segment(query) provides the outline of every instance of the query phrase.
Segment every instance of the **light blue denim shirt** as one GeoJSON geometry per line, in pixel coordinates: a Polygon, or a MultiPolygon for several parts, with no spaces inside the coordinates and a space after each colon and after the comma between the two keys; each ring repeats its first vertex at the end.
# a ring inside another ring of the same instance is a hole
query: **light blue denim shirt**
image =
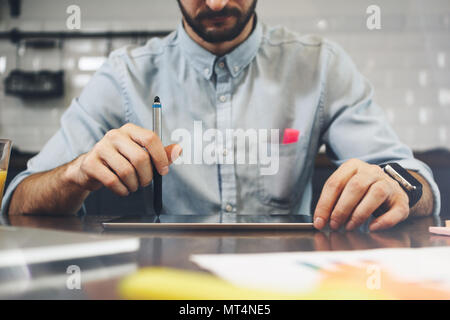
{"type": "MultiPolygon", "coordinates": [[[[430,169],[423,163],[413,158],[410,148],[401,143],[386,119],[381,108],[372,100],[373,89],[366,79],[360,74],[347,54],[336,44],[315,36],[302,36],[280,27],[270,28],[258,21],[250,36],[234,50],[222,57],[217,57],[201,47],[188,36],[181,23],[178,29],[163,39],[152,38],[144,47],[126,47],[113,52],[109,58],[63,115],[59,131],[52,137],[39,154],[29,161],[27,170],[17,176],[6,191],[2,207],[7,208],[12,192],[24,178],[34,173],[49,170],[66,163],[91,149],[110,129],[117,128],[129,122],[152,130],[152,104],[154,96],[160,96],[163,107],[163,144],[179,142],[171,139],[173,132],[182,127],[193,134],[195,121],[201,121],[202,129],[216,129],[221,132],[230,129],[279,129],[279,139],[271,139],[271,145],[281,141],[285,128],[297,129],[300,133],[297,143],[279,144],[279,170],[274,175],[261,175],[261,163],[209,163],[172,165],[169,174],[163,178],[163,196],[164,210],[171,214],[203,214],[220,215],[223,221],[234,221],[236,214],[311,214],[312,180],[315,157],[321,145],[325,145],[329,156],[337,166],[353,157],[375,164],[396,161],[406,168],[418,171],[429,183],[433,191],[435,205],[433,214],[438,215],[440,208],[440,195],[430,169]]],[[[123,197],[124,207],[142,208],[145,213],[146,193],[142,191],[143,197],[123,197]]],[[[225,145],[223,153],[233,152],[237,146],[225,145]]]]}

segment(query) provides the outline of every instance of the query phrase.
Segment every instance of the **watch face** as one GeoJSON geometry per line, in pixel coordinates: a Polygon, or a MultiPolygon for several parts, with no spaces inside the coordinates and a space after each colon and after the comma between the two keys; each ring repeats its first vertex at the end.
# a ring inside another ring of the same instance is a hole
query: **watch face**
{"type": "Polygon", "coordinates": [[[392,178],[398,182],[402,188],[407,193],[409,200],[409,208],[413,207],[420,199],[422,195],[422,184],[415,178],[406,170],[396,163],[389,163],[384,167],[384,171],[392,178]]]}
{"type": "Polygon", "coordinates": [[[403,187],[408,191],[413,191],[417,189],[416,186],[413,185],[409,182],[402,176],[401,177],[400,173],[395,170],[391,165],[386,165],[385,168],[384,167],[386,173],[387,173],[403,187]]]}

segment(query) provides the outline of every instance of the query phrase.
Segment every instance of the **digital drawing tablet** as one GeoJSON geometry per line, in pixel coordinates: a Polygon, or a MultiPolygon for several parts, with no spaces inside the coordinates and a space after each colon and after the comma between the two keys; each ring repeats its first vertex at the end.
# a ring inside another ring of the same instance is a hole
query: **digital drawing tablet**
{"type": "Polygon", "coordinates": [[[304,215],[237,215],[234,222],[226,222],[220,221],[220,216],[206,215],[171,215],[163,214],[158,219],[155,215],[123,217],[101,223],[105,230],[123,230],[127,229],[156,230],[226,230],[230,231],[237,230],[313,230],[312,217],[304,215]]]}

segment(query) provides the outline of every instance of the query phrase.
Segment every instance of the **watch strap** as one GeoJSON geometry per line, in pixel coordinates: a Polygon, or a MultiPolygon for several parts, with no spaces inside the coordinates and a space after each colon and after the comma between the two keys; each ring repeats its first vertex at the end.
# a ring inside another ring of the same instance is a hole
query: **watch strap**
{"type": "Polygon", "coordinates": [[[387,174],[392,178],[397,181],[402,188],[407,194],[409,198],[409,208],[413,207],[420,199],[422,195],[422,184],[413,176],[405,169],[397,163],[389,163],[382,166],[383,170],[387,174]]]}

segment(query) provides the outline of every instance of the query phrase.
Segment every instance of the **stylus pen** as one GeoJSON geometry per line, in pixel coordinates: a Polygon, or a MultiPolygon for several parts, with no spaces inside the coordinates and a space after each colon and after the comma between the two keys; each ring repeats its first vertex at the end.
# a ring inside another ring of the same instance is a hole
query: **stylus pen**
{"type": "MultiPolygon", "coordinates": [[[[161,213],[162,209],[162,176],[158,172],[155,167],[152,160],[153,180],[153,204],[154,212],[158,218],[161,213]]],[[[153,115],[153,132],[157,134],[160,139],[162,139],[162,111],[161,107],[160,98],[156,96],[152,107],[153,115]]]]}

